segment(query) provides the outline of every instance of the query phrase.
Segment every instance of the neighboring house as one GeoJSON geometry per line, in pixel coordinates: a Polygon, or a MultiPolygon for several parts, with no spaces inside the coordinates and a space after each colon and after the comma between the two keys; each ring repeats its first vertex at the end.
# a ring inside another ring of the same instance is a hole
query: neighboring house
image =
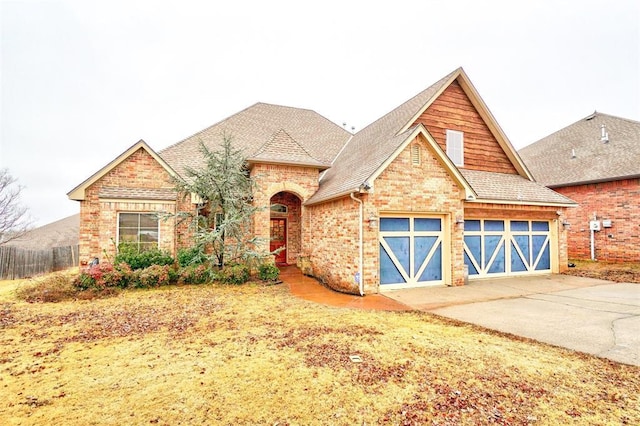
{"type": "Polygon", "coordinates": [[[17,238],[11,240],[0,246],[0,279],[17,279],[34,276],[73,267],[78,265],[79,253],[78,254],[80,214],[76,214],[31,230],[17,238]]]}
{"type": "Polygon", "coordinates": [[[76,214],[71,216],[61,219],[31,230],[18,238],[14,239],[7,243],[7,246],[15,247],[27,250],[47,250],[56,247],[78,246],[79,240],[79,233],[80,215],[76,214]]]}
{"type": "Polygon", "coordinates": [[[141,140],[68,194],[81,203],[81,262],[116,251],[113,242],[132,239],[173,251],[189,244],[188,231],[172,222],[157,221],[153,212],[195,210],[192,199],[177,195],[170,177],[183,174],[186,167],[198,167],[202,161],[198,146],[202,142],[215,150],[225,134],[233,136],[235,146],[245,152],[252,176],[259,177],[254,204],[271,207],[254,215],[254,234],[275,246],[286,246],[275,262],[304,265],[304,270],[334,289],[355,294],[373,293],[395,288],[431,285],[463,285],[467,267],[470,278],[558,272],[567,267],[566,234],[560,224],[566,207],[575,205],[571,200],[533,181],[534,180],[462,69],[456,70],[354,135],[310,110],[258,103],[157,153],[141,140]]]}
{"type": "Polygon", "coordinates": [[[595,112],[590,115],[520,150],[520,154],[537,181],[578,202],[579,208],[567,210],[569,257],[577,259],[594,259],[618,262],[640,262],[640,122],[595,112]],[[591,231],[592,221],[597,230],[591,231]]]}

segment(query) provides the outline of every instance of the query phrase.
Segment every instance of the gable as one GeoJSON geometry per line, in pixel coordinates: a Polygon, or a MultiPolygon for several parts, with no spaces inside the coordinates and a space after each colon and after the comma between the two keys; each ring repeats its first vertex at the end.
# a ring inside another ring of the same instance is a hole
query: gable
{"type": "Polygon", "coordinates": [[[122,187],[140,187],[140,182],[146,182],[142,187],[151,188],[162,188],[167,187],[166,183],[175,173],[144,141],[140,140],[67,194],[70,200],[81,201],[85,199],[87,190],[98,181],[104,186],[115,188],[122,187]],[[165,175],[167,179],[159,178],[165,175]]]}
{"type": "Polygon", "coordinates": [[[378,207],[387,210],[404,210],[419,211],[424,210],[426,206],[433,210],[446,210],[445,206],[453,202],[459,202],[465,199],[470,188],[455,174],[455,168],[443,164],[444,153],[437,152],[423,134],[418,134],[410,140],[392,160],[388,162],[375,179],[373,186],[373,197],[378,207]]]}
{"type": "Polygon", "coordinates": [[[492,132],[457,80],[453,81],[418,117],[413,124],[423,124],[442,149],[446,152],[446,130],[456,130],[464,133],[464,169],[503,173],[518,174],[517,170],[492,132]]]}

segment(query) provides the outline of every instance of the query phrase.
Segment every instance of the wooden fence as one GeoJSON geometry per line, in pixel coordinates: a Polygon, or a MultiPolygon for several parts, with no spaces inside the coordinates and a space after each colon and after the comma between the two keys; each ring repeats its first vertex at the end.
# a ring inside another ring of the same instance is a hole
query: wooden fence
{"type": "Polygon", "coordinates": [[[79,246],[70,246],[56,247],[44,250],[30,250],[9,246],[0,246],[0,280],[8,280],[24,278],[61,270],[76,266],[78,265],[78,260],[79,246]]]}

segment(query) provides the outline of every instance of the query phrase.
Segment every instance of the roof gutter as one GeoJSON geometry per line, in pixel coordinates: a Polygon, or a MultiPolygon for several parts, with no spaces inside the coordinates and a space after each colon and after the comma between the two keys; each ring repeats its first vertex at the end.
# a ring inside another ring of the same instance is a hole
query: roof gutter
{"type": "Polygon", "coordinates": [[[466,203],[470,203],[479,204],[483,203],[490,204],[513,205],[545,206],[552,207],[577,207],[578,203],[543,202],[535,201],[528,201],[524,200],[520,201],[516,201],[493,199],[481,199],[480,198],[473,200],[465,200],[466,203]]]}
{"type": "Polygon", "coordinates": [[[601,183],[619,181],[623,180],[636,179],[640,178],[640,174],[633,174],[635,175],[630,175],[610,178],[606,178],[590,180],[585,181],[571,182],[555,184],[541,184],[551,189],[571,186],[577,186],[584,185],[601,183]]]}
{"type": "Polygon", "coordinates": [[[356,280],[358,284],[360,296],[364,296],[364,289],[363,266],[363,255],[364,257],[363,248],[363,201],[355,196],[355,192],[352,192],[348,195],[355,201],[359,203],[359,261],[358,272],[356,276],[356,280]]]}

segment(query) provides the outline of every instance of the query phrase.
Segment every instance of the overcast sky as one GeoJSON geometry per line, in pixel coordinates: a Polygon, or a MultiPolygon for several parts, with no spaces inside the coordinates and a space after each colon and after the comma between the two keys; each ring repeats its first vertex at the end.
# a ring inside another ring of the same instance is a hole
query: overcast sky
{"type": "Polygon", "coordinates": [[[461,65],[515,147],[519,149],[596,111],[640,121],[640,4],[637,0],[448,1],[248,1],[73,1],[69,0],[1,1],[1,117],[0,163],[25,187],[22,199],[39,226],[79,212],[79,203],[68,199],[66,194],[141,138],[157,151],[257,102],[264,102],[312,109],[339,124],[345,122],[359,130],[461,65]]]}

